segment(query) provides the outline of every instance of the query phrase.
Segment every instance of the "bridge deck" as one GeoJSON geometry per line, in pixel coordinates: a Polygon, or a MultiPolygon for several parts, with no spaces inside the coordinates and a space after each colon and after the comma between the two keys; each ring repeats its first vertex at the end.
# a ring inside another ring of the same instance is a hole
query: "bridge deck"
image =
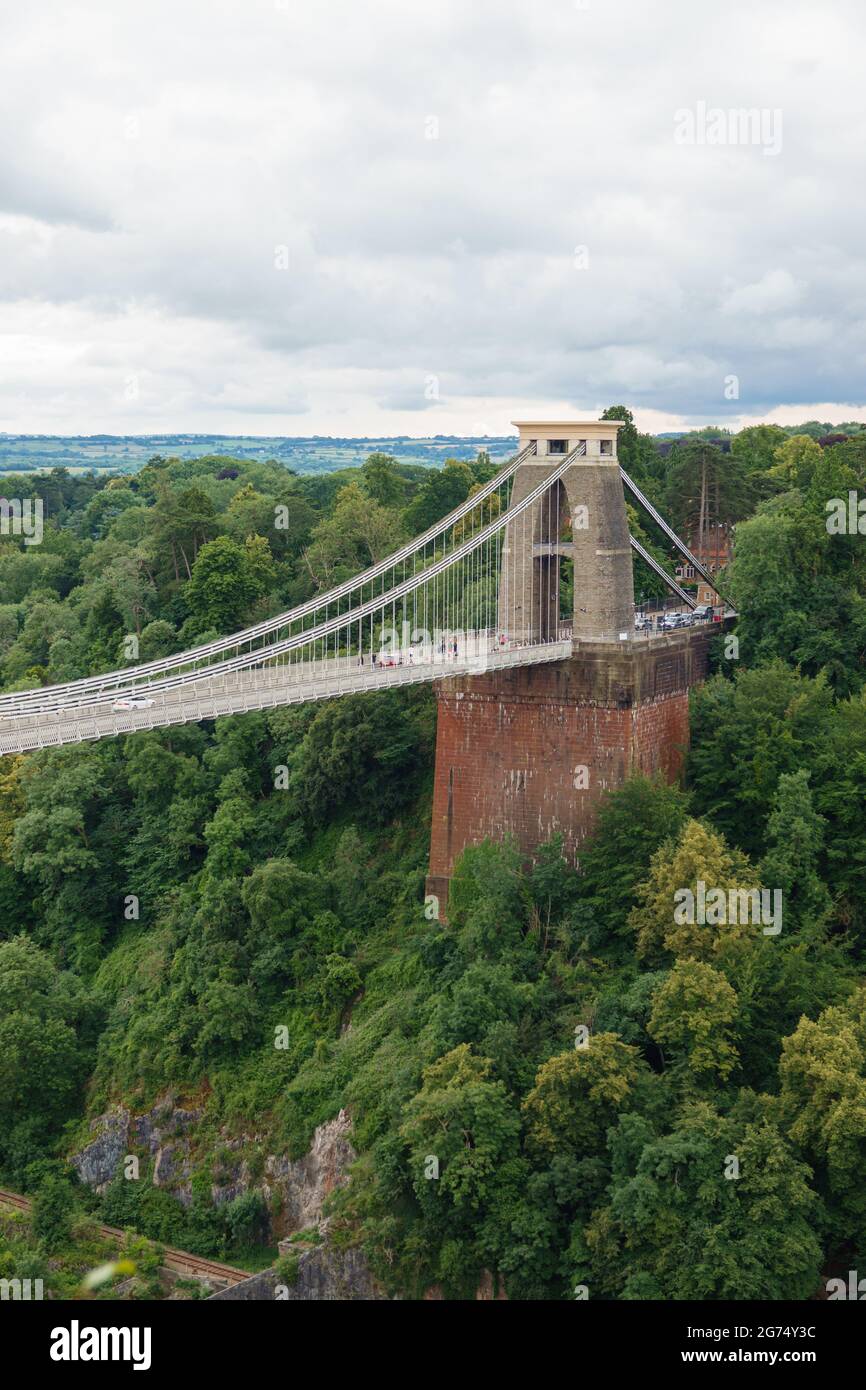
{"type": "MultiPolygon", "coordinates": [[[[447,678],[567,659],[581,644],[572,642],[570,630],[564,629],[555,641],[531,643],[510,642],[504,649],[487,633],[458,641],[458,652],[401,653],[397,665],[359,664],[358,656],[342,656],[315,661],[256,667],[212,677],[194,671],[170,689],[152,690],[140,686],[136,693],[154,699],[151,708],[119,712],[111,708],[119,693],[115,689],[101,698],[91,695],[89,703],[0,718],[0,755],[17,753],[246,712],[447,678]]],[[[680,634],[694,628],[633,633],[633,643],[669,643],[680,634]]]]}
{"type": "Polygon", "coordinates": [[[407,662],[394,666],[359,665],[357,657],[343,657],[291,666],[279,666],[235,672],[216,679],[200,676],[188,684],[155,694],[152,708],[119,713],[112,711],[113,693],[104,702],[78,708],[0,719],[0,755],[114,736],[124,733],[216,718],[221,716],[335,697],[350,693],[382,689],[498,669],[566,659],[573,649],[570,639],[500,650],[460,652],[455,656],[437,654],[432,660],[407,662]]]}

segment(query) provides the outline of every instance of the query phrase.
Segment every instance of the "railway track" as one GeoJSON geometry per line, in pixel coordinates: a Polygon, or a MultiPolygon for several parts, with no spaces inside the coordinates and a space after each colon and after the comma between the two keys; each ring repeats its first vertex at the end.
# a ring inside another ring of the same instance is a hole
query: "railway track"
{"type": "MultiPolygon", "coordinates": [[[[242,1270],[217,1261],[168,1246],[162,1246],[162,1266],[182,1277],[190,1277],[228,1285],[237,1284],[250,1277],[249,1271],[242,1270]]],[[[31,1210],[32,1202],[22,1195],[0,1189],[0,1205],[27,1213],[31,1210]]],[[[122,1229],[100,1224],[98,1228],[101,1235],[120,1244],[126,1234],[122,1229]]]]}

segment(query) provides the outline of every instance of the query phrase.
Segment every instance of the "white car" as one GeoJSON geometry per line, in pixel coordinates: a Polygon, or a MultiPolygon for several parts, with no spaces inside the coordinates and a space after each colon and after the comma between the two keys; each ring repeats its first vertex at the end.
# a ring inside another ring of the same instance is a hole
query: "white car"
{"type": "Polygon", "coordinates": [[[112,712],[120,712],[147,709],[153,706],[154,702],[153,699],[140,695],[120,696],[112,705],[112,712]]]}

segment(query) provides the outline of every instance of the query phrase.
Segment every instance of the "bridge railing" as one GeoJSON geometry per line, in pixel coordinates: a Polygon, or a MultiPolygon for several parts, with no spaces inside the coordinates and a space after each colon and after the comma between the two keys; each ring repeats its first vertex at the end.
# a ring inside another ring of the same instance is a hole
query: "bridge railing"
{"type": "Polygon", "coordinates": [[[483,517],[485,504],[490,514],[507,504],[507,496],[501,496],[521,464],[536,451],[533,443],[517,454],[508,464],[457,507],[421,534],[350,579],[292,609],[260,623],[206,644],[150,662],[134,665],[56,685],[0,695],[0,715],[25,710],[29,705],[40,708],[78,702],[91,693],[107,694],[120,688],[131,689],[159,678],[168,672],[209,666],[226,652],[238,653],[245,646],[259,650],[280,633],[305,623],[326,607],[358,607],[352,600],[363,596],[365,588],[374,586],[410,563],[417,564],[417,557],[446,546],[456,533],[462,535],[468,523],[474,530],[476,515],[483,517]]]}
{"type": "MultiPolygon", "coordinates": [[[[466,621],[475,605],[496,621],[499,610],[498,588],[503,570],[502,559],[504,534],[519,525],[532,526],[538,502],[553,489],[580,452],[576,450],[513,507],[502,509],[476,530],[476,520],[483,523],[483,515],[461,526],[462,542],[450,536],[450,548],[426,547],[414,556],[413,570],[390,588],[363,600],[347,611],[330,614],[331,596],[326,594],[310,615],[314,621],[263,647],[237,651],[231,657],[191,671],[169,674],[132,693],[151,700],[156,694],[196,683],[206,684],[230,672],[279,663],[308,663],[367,653],[371,660],[382,639],[382,631],[406,626],[432,633],[471,629],[474,623],[466,621]]],[[[22,707],[0,710],[3,720],[73,709],[79,711],[111,701],[117,693],[98,688],[81,692],[77,686],[58,700],[44,699],[22,707]]],[[[539,646],[550,641],[551,634],[539,639],[539,646]]],[[[504,633],[506,641],[516,634],[504,633]]]]}

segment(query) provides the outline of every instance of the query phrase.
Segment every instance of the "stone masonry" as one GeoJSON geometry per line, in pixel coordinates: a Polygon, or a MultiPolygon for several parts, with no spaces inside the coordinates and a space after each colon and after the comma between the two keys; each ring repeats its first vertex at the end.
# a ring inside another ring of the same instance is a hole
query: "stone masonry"
{"type": "Polygon", "coordinates": [[[443,910],[454,862],[464,848],[488,838],[512,837],[528,859],[537,846],[561,830],[566,856],[574,864],[580,845],[593,828],[600,801],[633,773],[660,773],[669,781],[678,776],[688,743],[688,691],[706,677],[711,629],[693,628],[655,638],[619,644],[576,642],[571,660],[448,680],[437,684],[438,724],[428,893],[436,895],[443,910]]]}

